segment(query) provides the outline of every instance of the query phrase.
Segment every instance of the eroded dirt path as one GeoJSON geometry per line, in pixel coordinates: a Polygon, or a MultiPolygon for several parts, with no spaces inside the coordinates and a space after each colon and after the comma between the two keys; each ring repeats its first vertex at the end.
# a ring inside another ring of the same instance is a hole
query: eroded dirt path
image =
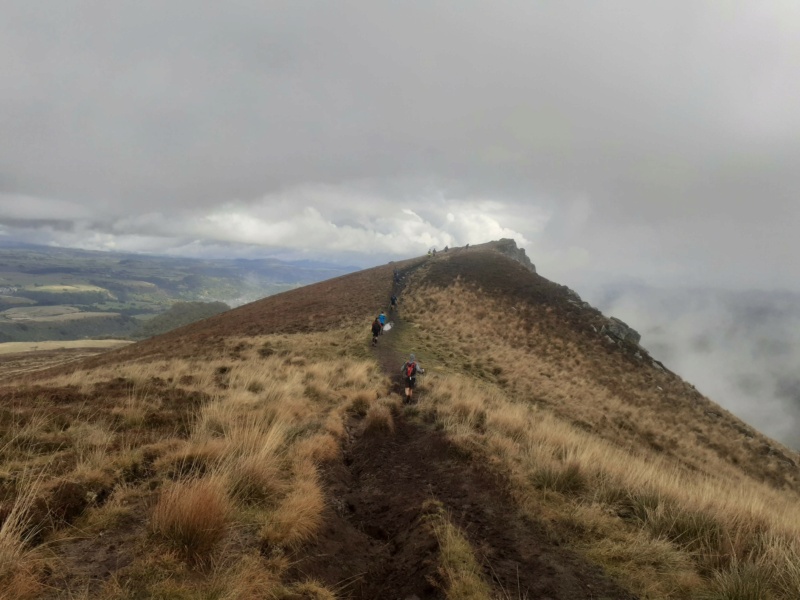
{"type": "MultiPolygon", "coordinates": [[[[560,545],[541,523],[521,515],[509,493],[504,479],[458,449],[431,425],[396,414],[394,435],[365,433],[357,416],[350,419],[342,461],[327,467],[325,479],[331,500],[322,532],[293,566],[297,578],[315,578],[335,588],[343,599],[423,600],[445,597],[438,569],[438,544],[426,520],[425,502],[437,499],[447,510],[452,521],[466,534],[484,567],[484,576],[493,586],[498,598],[557,600],[604,599],[627,600],[635,598],[612,582],[596,567],[560,545]]],[[[393,343],[402,337],[403,321],[394,314],[395,330],[381,339],[377,351],[379,361],[393,381],[393,391],[402,394],[399,370],[405,356],[393,343]]]]}

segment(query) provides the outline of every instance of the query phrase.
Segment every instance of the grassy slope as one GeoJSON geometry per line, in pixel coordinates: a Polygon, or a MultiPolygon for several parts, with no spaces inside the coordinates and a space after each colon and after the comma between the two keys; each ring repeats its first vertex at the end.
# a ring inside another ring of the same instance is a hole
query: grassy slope
{"type": "MultiPolygon", "coordinates": [[[[397,342],[414,350],[429,367],[418,407],[419,417],[443,430],[470,458],[490,464],[507,478],[520,510],[550,523],[552,534],[608,568],[644,598],[750,598],[725,592],[750,585],[769,587],[773,598],[793,598],[800,583],[796,470],[788,465],[795,457],[712,404],[673,374],[657,368],[638,349],[609,343],[594,332],[602,316],[568,303],[566,290],[531,273],[487,247],[360,272],[273,297],[99,357],[21,379],[1,390],[0,584],[4,597],[181,598],[334,597],[334,590],[287,576],[293,556],[320,527],[325,499],[317,465],[338,460],[348,411],[356,405],[375,418],[386,413],[388,385],[368,347],[368,324],[390,296],[392,267],[409,270],[408,286],[401,299],[401,313],[410,322],[397,342]]],[[[478,598],[491,595],[472,565],[461,575],[448,549],[464,542],[441,520],[442,570],[453,586],[468,585],[478,598]]]]}
{"type": "Polygon", "coordinates": [[[531,273],[496,253],[469,251],[437,257],[417,273],[402,306],[415,326],[408,342],[433,368],[426,384],[430,391],[422,405],[466,449],[494,462],[513,481],[520,504],[536,515],[546,511],[573,544],[617,574],[644,597],[750,597],[724,594],[736,589],[744,577],[770,589],[775,597],[792,598],[800,584],[796,562],[800,558],[797,455],[760,434],[696,392],[693,387],[657,365],[638,347],[614,343],[598,333],[604,319],[597,311],[571,303],[568,290],[531,273]]]}

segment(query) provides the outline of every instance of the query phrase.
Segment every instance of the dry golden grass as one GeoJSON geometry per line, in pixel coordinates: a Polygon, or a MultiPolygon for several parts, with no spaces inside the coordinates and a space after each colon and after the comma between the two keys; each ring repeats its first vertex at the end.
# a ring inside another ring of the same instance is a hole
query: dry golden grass
{"type": "Polygon", "coordinates": [[[33,541],[43,524],[37,522],[36,513],[33,509],[41,484],[41,477],[25,472],[20,479],[21,493],[17,495],[0,526],[0,600],[23,600],[36,597],[41,588],[37,575],[40,560],[33,546],[33,541]]]}
{"type": "Polygon", "coordinates": [[[209,593],[207,597],[211,597],[217,600],[259,600],[272,597],[280,588],[280,579],[272,565],[268,564],[257,553],[241,556],[235,563],[216,568],[209,583],[209,593]]]}
{"type": "MultiPolygon", "coordinates": [[[[347,407],[357,398],[376,398],[385,392],[386,381],[373,362],[342,356],[343,349],[361,345],[362,339],[348,329],[315,335],[275,336],[225,341],[231,350],[209,360],[163,359],[145,360],[40,378],[41,388],[18,388],[19,401],[8,404],[0,426],[0,474],[5,482],[21,481],[22,473],[36,468],[42,482],[30,498],[12,490],[0,512],[17,502],[37,503],[61,510],[53,491],[63,482],[76,482],[88,500],[79,514],[48,523],[35,541],[53,544],[58,569],[70,569],[69,558],[59,556],[61,547],[71,548],[74,526],[84,535],[139,535],[140,545],[130,548],[129,566],[112,575],[98,592],[96,583],[69,590],[70,597],[124,598],[131,597],[288,597],[306,591],[280,583],[289,563],[281,560],[282,549],[297,549],[319,529],[325,502],[316,467],[339,457],[347,407]],[[258,553],[261,543],[273,548],[269,569],[258,578],[248,556],[258,553]],[[157,558],[137,549],[149,546],[148,534],[162,541],[157,558]],[[207,565],[203,576],[192,575],[193,565],[207,565]],[[245,532],[262,529],[263,539],[245,532]],[[142,522],[142,514],[150,514],[150,522],[142,522]],[[223,553],[224,565],[215,567],[223,553]]],[[[13,565],[13,586],[19,599],[36,593],[43,573],[39,559],[17,518],[3,520],[3,564],[13,565]]],[[[322,598],[331,592],[310,582],[305,587],[322,598]]],[[[11,582],[10,569],[2,577],[11,582]]]]}
{"type": "Polygon", "coordinates": [[[632,368],[575,341],[540,332],[535,320],[548,318],[535,307],[517,306],[515,311],[500,301],[488,300],[459,283],[447,289],[417,287],[404,303],[415,322],[405,342],[429,360],[425,395],[420,395],[419,410],[435,419],[450,438],[469,452],[488,459],[509,476],[520,504],[534,516],[543,514],[570,533],[574,544],[644,598],[748,598],[748,591],[736,582],[753,579],[775,599],[797,598],[797,562],[800,534],[800,498],[797,493],[759,480],[717,450],[725,443],[744,460],[757,461],[746,452],[747,439],[731,440],[724,418],[715,423],[702,419],[704,435],[717,439],[707,446],[686,435],[685,425],[698,422],[697,406],[708,401],[695,399],[692,389],[667,373],[632,368]],[[527,322],[531,329],[508,326],[510,312],[515,322],[527,322]],[[535,318],[528,322],[518,314],[527,310],[535,318]],[[669,403],[656,387],[669,391],[669,403]]]}
{"type": "Polygon", "coordinates": [[[437,540],[439,548],[439,573],[444,582],[446,598],[453,600],[489,600],[493,597],[491,588],[484,579],[481,567],[477,560],[473,549],[464,534],[452,523],[443,507],[436,501],[427,501],[424,507],[429,523],[432,528],[437,540]]]}
{"type": "Polygon", "coordinates": [[[288,547],[296,547],[308,540],[316,533],[322,523],[322,512],[324,508],[324,497],[322,489],[316,478],[314,469],[306,467],[306,473],[294,483],[293,487],[270,516],[268,520],[261,529],[260,535],[263,542],[269,546],[288,547]]]}
{"type": "Polygon", "coordinates": [[[380,435],[393,434],[395,430],[395,426],[391,408],[384,404],[376,404],[369,407],[364,420],[364,432],[369,435],[380,435]]]}
{"type": "Polygon", "coordinates": [[[211,553],[225,536],[232,509],[225,482],[219,477],[209,476],[180,481],[167,487],[162,493],[154,509],[151,522],[151,530],[157,535],[194,563],[205,563],[211,560],[211,553]]]}
{"type": "Polygon", "coordinates": [[[70,340],[68,341],[51,341],[29,342],[8,342],[0,343],[0,355],[24,352],[47,351],[61,349],[88,348],[105,349],[110,349],[129,345],[132,342],[123,340],[70,340]]]}
{"type": "MultiPolygon", "coordinates": [[[[105,574],[90,573],[64,597],[121,598],[334,598],[334,593],[314,582],[285,583],[290,557],[319,531],[326,506],[317,468],[338,458],[347,420],[362,416],[364,429],[388,435],[404,407],[396,396],[386,397],[387,379],[378,370],[363,327],[349,327],[317,333],[223,339],[206,360],[154,357],[39,379],[40,388],[16,389],[0,415],[0,465],[6,517],[0,529],[0,585],[7,598],[34,597],[54,563],[68,570],[71,527],[87,535],[130,536],[128,564],[98,584],[105,574]],[[48,507],[46,529],[33,530],[31,506],[48,507]],[[37,547],[53,547],[58,564],[37,554],[37,547]],[[21,485],[29,472],[41,473],[36,487],[21,485]],[[81,502],[66,507],[65,489],[81,502]],[[163,543],[152,545],[147,531],[163,543]]],[[[559,312],[546,305],[489,298],[461,282],[444,289],[413,285],[403,299],[403,315],[413,320],[397,342],[416,350],[429,372],[412,411],[442,430],[471,457],[505,474],[521,511],[546,520],[575,547],[645,599],[745,598],[796,599],[800,583],[800,478],[786,465],[786,450],[738,423],[672,375],[623,354],[600,338],[581,338],[559,312]]],[[[491,595],[464,535],[441,514],[435,520],[449,598],[482,598],[491,595]]]]}

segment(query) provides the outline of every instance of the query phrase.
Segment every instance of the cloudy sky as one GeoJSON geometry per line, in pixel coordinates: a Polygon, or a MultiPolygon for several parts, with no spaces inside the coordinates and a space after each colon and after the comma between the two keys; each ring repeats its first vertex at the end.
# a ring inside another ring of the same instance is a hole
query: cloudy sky
{"type": "Polygon", "coordinates": [[[800,76],[800,4],[794,0],[536,1],[402,0],[363,1],[175,0],[0,0],[0,238],[80,247],[212,256],[269,255],[337,260],[364,266],[441,247],[513,236],[526,249],[542,274],[581,291],[610,283],[800,290],[800,76]]]}
{"type": "Polygon", "coordinates": [[[0,218],[2,235],[85,247],[193,253],[230,252],[230,243],[330,257],[348,255],[366,265],[378,257],[423,253],[428,247],[513,237],[526,247],[543,274],[577,284],[587,278],[621,278],[747,285],[793,285],[800,280],[797,191],[800,187],[800,5],[796,2],[686,2],[405,1],[315,2],[159,0],[39,2],[0,0],[0,218]]]}

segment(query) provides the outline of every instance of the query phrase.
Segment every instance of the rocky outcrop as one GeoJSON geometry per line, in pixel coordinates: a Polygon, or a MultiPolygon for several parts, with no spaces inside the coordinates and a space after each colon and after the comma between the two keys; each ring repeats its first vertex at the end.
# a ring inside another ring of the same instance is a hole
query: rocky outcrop
{"type": "Polygon", "coordinates": [[[496,250],[515,261],[521,264],[534,273],[536,273],[535,265],[531,262],[523,248],[518,248],[515,241],[513,239],[503,238],[493,244],[496,250]]]}
{"type": "Polygon", "coordinates": [[[603,327],[602,333],[605,333],[619,340],[630,342],[638,345],[641,338],[640,334],[621,320],[611,316],[603,327]]]}

